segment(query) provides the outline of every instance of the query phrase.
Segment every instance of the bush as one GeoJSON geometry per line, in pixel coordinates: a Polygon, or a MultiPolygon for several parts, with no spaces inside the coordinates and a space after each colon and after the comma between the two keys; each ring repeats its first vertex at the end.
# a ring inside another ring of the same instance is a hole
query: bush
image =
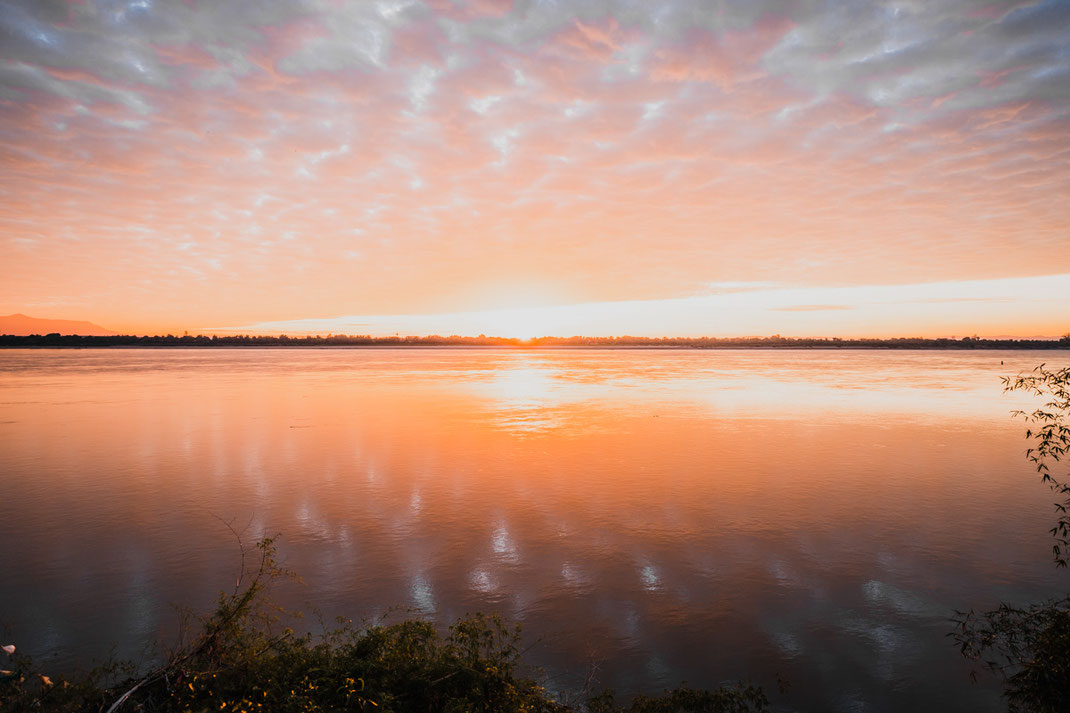
{"type": "MultiPolygon", "coordinates": [[[[521,674],[519,627],[508,627],[498,616],[478,614],[458,620],[442,636],[429,621],[414,620],[359,629],[348,619],[320,637],[299,634],[279,625],[278,611],[265,596],[273,583],[294,575],[276,564],[274,539],[258,542],[259,560],[255,569],[243,573],[233,591],[221,594],[215,611],[201,620],[195,637],[169,654],[161,666],[137,676],[130,665],[113,663],[71,680],[52,680],[35,672],[31,660],[15,656],[12,671],[0,681],[0,710],[63,713],[81,711],[161,713],[239,712],[324,713],[339,711],[373,711],[387,713],[566,713],[576,709],[553,699],[538,683],[521,674]]],[[[765,699],[758,688],[748,686],[709,692],[679,689],[659,698],[638,697],[627,710],[636,713],[748,713],[765,710],[765,699]]],[[[609,693],[591,701],[585,708],[594,713],[620,712],[609,693]]]]}
{"type": "Polygon", "coordinates": [[[740,683],[732,687],[723,687],[713,691],[692,689],[683,687],[667,692],[660,696],[653,697],[637,695],[627,708],[621,708],[616,704],[614,695],[608,691],[595,698],[587,701],[587,713],[757,713],[767,710],[768,700],[761,688],[752,685],[740,683]]]}
{"type": "Polygon", "coordinates": [[[998,609],[978,614],[972,611],[958,614],[957,622],[959,629],[955,636],[963,656],[982,663],[986,668],[1004,678],[1004,695],[1008,702],[1010,711],[1028,711],[1038,713],[1064,713],[1070,710],[1070,597],[1021,608],[1003,604],[998,609]]]}

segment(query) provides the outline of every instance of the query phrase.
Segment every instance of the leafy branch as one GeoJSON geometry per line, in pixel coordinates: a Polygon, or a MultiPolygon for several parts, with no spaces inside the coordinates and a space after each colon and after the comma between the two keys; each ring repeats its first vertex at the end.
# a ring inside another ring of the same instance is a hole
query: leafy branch
{"type": "Polygon", "coordinates": [[[1058,567],[1067,567],[1070,550],[1070,475],[1054,475],[1051,468],[1070,452],[1070,366],[1050,372],[1042,364],[1027,374],[1020,374],[1015,377],[1003,377],[1004,391],[1026,391],[1045,399],[1045,404],[1031,412],[1016,410],[1011,414],[1023,418],[1030,424],[1025,435],[1034,444],[1025,451],[1027,459],[1034,464],[1042,479],[1060,499],[1054,505],[1057,515],[1056,525],[1049,530],[1055,541],[1052,550],[1054,561],[1058,567]]]}
{"type": "Polygon", "coordinates": [[[263,595],[270,586],[281,579],[297,579],[292,571],[279,566],[275,558],[276,553],[275,538],[267,536],[256,543],[259,554],[258,566],[250,571],[246,566],[248,551],[240,536],[231,528],[237,539],[240,552],[240,569],[233,589],[229,594],[221,593],[216,610],[203,620],[200,635],[190,643],[172,652],[165,663],[143,676],[113,702],[106,713],[116,713],[137,691],[164,681],[169,687],[187,679],[211,674],[226,666],[231,666],[245,657],[258,658],[293,633],[288,629],[278,636],[271,636],[271,626],[277,618],[268,612],[263,595]]]}
{"type": "MultiPolygon", "coordinates": [[[[1002,603],[997,609],[985,612],[955,612],[953,637],[962,655],[1003,679],[1005,696],[1010,712],[1063,713],[1070,710],[1070,600],[1069,596],[1021,608],[1002,603]]],[[[1070,452],[1070,367],[1051,371],[1042,364],[1029,373],[1002,379],[1005,391],[1024,391],[1043,398],[1043,405],[1031,412],[1016,410],[1011,414],[1030,423],[1025,435],[1032,442],[1025,454],[1060,501],[1055,503],[1057,522],[1050,532],[1055,540],[1052,551],[1055,565],[1065,569],[1070,548],[1070,476],[1052,474],[1053,467],[1070,452]]]]}

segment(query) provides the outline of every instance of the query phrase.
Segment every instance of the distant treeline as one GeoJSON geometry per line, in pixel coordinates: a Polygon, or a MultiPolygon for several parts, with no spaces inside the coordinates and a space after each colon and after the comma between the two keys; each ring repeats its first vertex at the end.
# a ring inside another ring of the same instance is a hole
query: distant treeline
{"type": "Polygon", "coordinates": [[[855,348],[880,349],[1070,349],[1070,334],[1056,340],[1034,339],[993,339],[966,337],[960,339],[908,337],[885,339],[795,338],[779,336],[718,338],[710,337],[667,337],[655,338],[626,336],[604,337],[544,337],[525,339],[479,336],[408,336],[374,337],[366,335],[288,336],[235,335],[231,336],[158,336],[137,336],[129,335],[95,336],[53,334],[25,336],[0,335],[0,347],[60,347],[83,348],[116,347],[331,347],[335,346],[400,347],[464,346],[483,347],[663,347],[688,348],[855,348]]]}

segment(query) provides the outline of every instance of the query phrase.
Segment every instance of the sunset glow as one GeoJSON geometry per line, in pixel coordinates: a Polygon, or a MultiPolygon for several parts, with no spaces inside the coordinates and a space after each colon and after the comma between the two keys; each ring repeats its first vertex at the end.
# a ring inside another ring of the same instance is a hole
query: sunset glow
{"type": "Polygon", "coordinates": [[[0,264],[0,313],[93,322],[126,333],[221,333],[486,334],[523,338],[547,334],[921,336],[966,335],[1059,336],[1070,326],[1070,2],[1006,0],[999,2],[569,2],[493,0],[226,2],[140,0],[18,1],[0,3],[0,264]]]}

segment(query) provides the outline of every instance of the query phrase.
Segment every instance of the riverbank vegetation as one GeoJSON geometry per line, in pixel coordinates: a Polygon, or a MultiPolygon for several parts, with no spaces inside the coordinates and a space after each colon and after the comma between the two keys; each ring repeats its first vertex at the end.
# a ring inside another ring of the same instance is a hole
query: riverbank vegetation
{"type": "Polygon", "coordinates": [[[328,713],[338,711],[372,711],[390,713],[756,713],[767,710],[768,698],[759,687],[741,683],[711,691],[680,688],[658,696],[639,696],[624,706],[610,692],[551,695],[521,663],[520,629],[506,625],[499,617],[478,614],[459,620],[441,634],[430,622],[412,619],[389,625],[362,627],[341,619],[335,629],[318,636],[302,635],[282,625],[283,613],[270,603],[271,586],[293,575],[275,562],[275,542],[268,538],[257,543],[257,565],[244,571],[233,591],[221,594],[215,610],[199,621],[188,641],[167,653],[162,664],[143,672],[128,663],[113,662],[68,679],[48,675],[15,651],[0,677],[0,710],[56,713],[137,711],[142,713],[233,712],[328,713]]]}
{"type": "Polygon", "coordinates": [[[708,348],[773,349],[785,348],[830,349],[931,349],[935,350],[1012,349],[1070,349],[1070,334],[1058,339],[996,339],[975,337],[945,338],[904,337],[883,339],[873,338],[801,338],[776,335],[721,338],[713,337],[695,337],[581,336],[522,339],[488,336],[373,336],[336,334],[299,336],[243,335],[216,336],[196,335],[172,335],[140,336],[133,335],[87,336],[53,334],[25,336],[0,335],[0,347],[13,348],[188,347],[442,347],[545,347],[708,348]]]}

